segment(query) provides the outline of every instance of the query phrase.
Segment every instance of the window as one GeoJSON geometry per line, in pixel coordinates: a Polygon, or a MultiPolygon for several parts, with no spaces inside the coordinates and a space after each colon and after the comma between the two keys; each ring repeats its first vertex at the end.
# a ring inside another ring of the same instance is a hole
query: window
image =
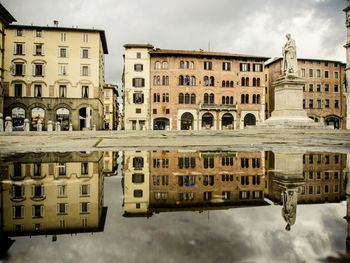
{"type": "Polygon", "coordinates": [[[324,192],[327,193],[329,192],[329,187],[330,186],[326,185],[324,187],[324,192]]]}
{"type": "Polygon", "coordinates": [[[65,163],[59,163],[58,167],[59,169],[59,176],[66,176],[66,167],[65,163]]]}
{"type": "Polygon", "coordinates": [[[86,184],[82,185],[80,185],[80,190],[79,192],[80,196],[89,196],[90,194],[90,185],[86,184]]]}
{"type": "Polygon", "coordinates": [[[38,29],[35,31],[35,36],[38,37],[42,37],[43,33],[42,30],[38,29]]]}
{"type": "Polygon", "coordinates": [[[334,158],[334,163],[337,164],[339,163],[339,155],[335,155],[334,158]]]}
{"type": "Polygon", "coordinates": [[[58,56],[63,58],[64,57],[68,57],[68,48],[64,47],[59,47],[58,52],[58,56]]]}
{"type": "Polygon", "coordinates": [[[13,75],[18,76],[24,76],[25,74],[25,68],[26,68],[24,63],[16,63],[16,61],[13,65],[13,75]]]}
{"type": "Polygon", "coordinates": [[[88,65],[81,65],[81,76],[90,76],[90,66],[88,65]]]}
{"type": "Polygon", "coordinates": [[[61,197],[66,197],[66,192],[67,186],[65,185],[62,185],[58,186],[58,196],[61,197]]]}
{"type": "Polygon", "coordinates": [[[329,84],[325,84],[325,92],[329,92],[329,84]]]}
{"type": "Polygon", "coordinates": [[[329,164],[330,163],[330,159],[329,155],[325,155],[325,164],[329,164]]]}
{"type": "Polygon", "coordinates": [[[64,98],[68,97],[67,96],[67,86],[65,85],[59,85],[59,97],[64,98]]]}
{"type": "Polygon", "coordinates": [[[67,75],[67,64],[59,64],[59,74],[62,75],[67,75]]]}
{"type": "Polygon", "coordinates": [[[88,226],[88,218],[82,218],[81,220],[81,224],[83,228],[87,228],[88,226]]]}
{"type": "Polygon", "coordinates": [[[88,202],[81,202],[79,205],[79,212],[82,213],[89,213],[90,211],[90,203],[88,202]]]}
{"type": "Polygon", "coordinates": [[[20,28],[16,29],[16,36],[24,36],[24,30],[20,28]]]}
{"type": "Polygon", "coordinates": [[[143,65],[141,64],[134,64],[134,70],[139,72],[143,71],[143,65]]]}
{"type": "Polygon", "coordinates": [[[141,114],[141,108],[136,108],[136,112],[137,114],[141,114]]]}
{"type": "Polygon", "coordinates": [[[222,69],[225,71],[230,71],[231,69],[231,63],[229,62],[223,62],[222,67],[223,65],[222,69]]]}
{"type": "Polygon", "coordinates": [[[253,71],[256,72],[262,72],[262,65],[260,64],[253,64],[253,71]]]}
{"type": "Polygon", "coordinates": [[[153,96],[154,97],[153,100],[155,102],[160,102],[160,94],[158,93],[154,93],[153,96]]]}
{"type": "Polygon", "coordinates": [[[137,52],[136,55],[137,59],[140,59],[141,57],[141,52],[137,52]]]}
{"type": "Polygon", "coordinates": [[[24,198],[25,196],[25,186],[23,185],[12,185],[12,188],[11,197],[15,199],[18,198],[24,198]]]}
{"type": "Polygon", "coordinates": [[[210,61],[205,61],[204,64],[204,70],[212,70],[212,62],[210,61]]]}
{"type": "Polygon", "coordinates": [[[338,109],[339,107],[339,100],[336,99],[334,102],[334,108],[338,109]]]}
{"type": "Polygon", "coordinates": [[[313,69],[309,69],[309,77],[313,77],[313,69]]]}
{"type": "Polygon", "coordinates": [[[66,34],[67,33],[63,32],[61,34],[61,42],[65,42],[66,40],[66,34]]]}
{"type": "Polygon", "coordinates": [[[134,78],[133,77],[132,82],[133,87],[144,87],[145,83],[145,82],[144,78],[134,78]]]}
{"type": "Polygon", "coordinates": [[[317,108],[320,109],[322,108],[321,104],[321,100],[319,98],[317,101],[317,108]]]}
{"type": "Polygon", "coordinates": [[[142,93],[134,93],[133,96],[133,103],[140,104],[144,103],[144,94],[142,93]]]}
{"type": "Polygon", "coordinates": [[[89,86],[82,86],[82,98],[89,98],[89,86]]]}
{"type": "Polygon", "coordinates": [[[313,100],[311,100],[313,99],[309,100],[309,108],[312,109],[313,107],[313,100]]]}
{"type": "Polygon", "coordinates": [[[32,66],[33,76],[42,76],[46,75],[44,73],[45,66],[42,64],[33,64],[32,66]]]}
{"type": "Polygon", "coordinates": [[[316,77],[319,78],[321,77],[321,71],[322,70],[318,69],[316,71],[316,77]]]}
{"type": "Polygon", "coordinates": [[[66,227],[65,220],[64,219],[60,219],[59,222],[59,229],[64,229],[66,227]]]}
{"type": "Polygon", "coordinates": [[[42,85],[40,84],[35,84],[34,87],[34,97],[42,97],[42,85]]]}
{"type": "Polygon", "coordinates": [[[15,43],[14,46],[15,44],[14,49],[14,54],[17,55],[25,55],[25,45],[22,43],[15,43]]]}
{"type": "Polygon", "coordinates": [[[325,99],[325,108],[329,108],[330,104],[330,100],[329,99],[325,99]]]}
{"type": "Polygon", "coordinates": [[[309,84],[309,92],[313,92],[313,84],[309,84]]]}
{"type": "Polygon", "coordinates": [[[321,84],[317,84],[316,87],[317,87],[316,90],[317,92],[321,92],[321,84]]]}
{"type": "Polygon", "coordinates": [[[169,93],[163,93],[163,100],[161,101],[165,102],[169,102],[169,93]]]}
{"type": "Polygon", "coordinates": [[[164,61],[162,63],[162,69],[167,69],[168,67],[168,62],[164,61]]]}
{"type": "Polygon", "coordinates": [[[329,78],[329,71],[326,70],[325,73],[325,78],[329,78]]]}
{"type": "Polygon", "coordinates": [[[336,85],[334,85],[334,92],[339,92],[339,87],[336,83],[336,85]]]}
{"type": "Polygon", "coordinates": [[[68,208],[68,204],[66,203],[58,203],[57,206],[57,214],[67,214],[68,208]]]}
{"type": "Polygon", "coordinates": [[[339,79],[339,72],[334,72],[334,79],[339,79]]]}
{"type": "Polygon", "coordinates": [[[157,109],[153,109],[153,114],[157,114],[157,109]]]}
{"type": "Polygon", "coordinates": [[[302,77],[305,77],[306,73],[305,75],[305,68],[303,68],[302,67],[301,72],[302,77]]]}
{"type": "Polygon", "coordinates": [[[249,199],[250,193],[249,191],[241,191],[239,192],[240,196],[240,199],[249,199]]]}
{"type": "Polygon", "coordinates": [[[240,63],[240,71],[245,71],[243,72],[250,71],[250,64],[248,63],[240,63]]]}
{"type": "Polygon", "coordinates": [[[139,198],[141,198],[143,195],[143,191],[139,189],[138,190],[134,190],[134,197],[139,198]]]}
{"type": "Polygon", "coordinates": [[[155,61],[155,69],[161,69],[161,64],[158,60],[156,63],[155,61]]]}
{"type": "Polygon", "coordinates": [[[83,34],[83,43],[88,43],[88,34],[83,34]]]}
{"type": "Polygon", "coordinates": [[[33,48],[33,55],[44,55],[44,48],[43,44],[35,44],[33,48]]]}
{"type": "Polygon", "coordinates": [[[32,205],[32,217],[36,218],[40,218],[44,216],[44,206],[42,205],[32,205]]]}
{"type": "Polygon", "coordinates": [[[206,201],[210,201],[212,198],[212,192],[203,192],[203,199],[206,201]]]}
{"type": "Polygon", "coordinates": [[[22,218],[24,217],[25,209],[23,205],[15,205],[17,206],[12,206],[12,218],[16,219],[17,218],[22,218]]]}
{"type": "Polygon", "coordinates": [[[162,76],[162,85],[166,85],[165,86],[169,85],[169,77],[167,76],[162,76]]]}
{"type": "Polygon", "coordinates": [[[82,48],[81,53],[81,58],[89,58],[90,56],[90,50],[87,48],[82,48]]]}
{"type": "Polygon", "coordinates": [[[87,175],[88,173],[88,163],[84,162],[86,163],[81,163],[81,174],[83,175],[87,175]]]}
{"type": "Polygon", "coordinates": [[[31,188],[31,197],[36,198],[40,198],[45,196],[45,187],[42,185],[32,185],[31,188]]]}
{"type": "Polygon", "coordinates": [[[133,174],[132,177],[132,182],[135,183],[143,183],[144,181],[144,174],[133,174]]]}

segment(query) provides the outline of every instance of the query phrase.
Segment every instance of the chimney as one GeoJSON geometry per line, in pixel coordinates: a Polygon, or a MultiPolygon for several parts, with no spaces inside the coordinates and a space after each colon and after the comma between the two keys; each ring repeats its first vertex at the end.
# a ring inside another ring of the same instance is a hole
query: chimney
{"type": "Polygon", "coordinates": [[[59,22],[56,20],[53,21],[55,27],[58,27],[59,22]]]}

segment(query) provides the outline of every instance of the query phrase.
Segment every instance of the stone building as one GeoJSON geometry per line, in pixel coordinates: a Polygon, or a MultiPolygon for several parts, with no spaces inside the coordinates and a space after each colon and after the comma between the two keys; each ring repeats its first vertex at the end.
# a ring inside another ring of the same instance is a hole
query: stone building
{"type": "Polygon", "coordinates": [[[350,46],[350,5],[349,0],[347,0],[347,7],[342,10],[345,12],[345,22],[347,33],[347,38],[346,43],[344,46],[346,49],[346,67],[345,71],[346,75],[344,94],[347,106],[346,111],[346,116],[348,116],[347,120],[346,121],[346,129],[350,129],[350,78],[350,54],[349,50],[350,46]]]}
{"type": "Polygon", "coordinates": [[[119,104],[118,99],[119,95],[118,90],[118,85],[106,84],[104,86],[104,129],[109,130],[116,130],[120,128],[118,128],[119,120],[119,104]]]}
{"type": "Polygon", "coordinates": [[[21,154],[4,158],[1,168],[1,192],[2,230],[5,235],[10,237],[14,236],[53,235],[71,233],[103,231],[107,208],[103,206],[103,160],[102,153],[95,152],[91,153],[76,152],[78,153],[51,153],[21,154]]]}
{"type": "Polygon", "coordinates": [[[73,130],[91,129],[95,124],[98,130],[103,128],[103,95],[104,73],[104,55],[108,53],[105,34],[103,30],[59,27],[58,22],[54,20],[54,26],[9,25],[6,29],[5,55],[4,112],[6,116],[12,117],[13,130],[23,130],[23,122],[25,118],[30,119],[31,129],[35,131],[37,122],[40,118],[46,130],[48,121],[59,122],[61,130],[68,130],[71,123],[73,130]]]}
{"type": "Polygon", "coordinates": [[[5,31],[5,27],[9,24],[13,22],[16,22],[15,18],[0,4],[0,113],[3,113],[3,93],[4,77],[5,69],[4,65],[5,47],[5,35],[6,37],[5,31]]]}
{"type": "Polygon", "coordinates": [[[258,122],[264,120],[264,108],[265,92],[263,67],[267,57],[234,54],[218,52],[154,49],[152,45],[125,45],[124,95],[125,130],[142,128],[156,130],[198,130],[209,129],[213,130],[230,129],[241,129],[248,125],[254,125],[258,122]],[[137,53],[143,54],[142,58],[137,58],[137,53]]]}
{"type": "MultiPolygon", "coordinates": [[[[321,122],[337,129],[346,129],[346,103],[344,95],[345,64],[338,61],[315,59],[301,59],[298,59],[299,76],[306,82],[304,87],[303,98],[303,106],[307,113],[308,117],[315,120],[315,122],[321,122]]],[[[274,109],[274,89],[271,84],[282,74],[282,58],[276,58],[265,65],[265,78],[267,85],[267,91],[268,97],[266,101],[266,115],[271,116],[271,113],[274,109]]]]}

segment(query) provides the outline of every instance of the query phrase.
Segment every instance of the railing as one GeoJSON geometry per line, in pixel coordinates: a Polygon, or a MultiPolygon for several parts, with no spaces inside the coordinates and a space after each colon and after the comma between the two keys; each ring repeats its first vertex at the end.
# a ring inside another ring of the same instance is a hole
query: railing
{"type": "Polygon", "coordinates": [[[225,111],[233,111],[237,110],[237,104],[232,105],[230,104],[200,104],[200,110],[208,110],[225,111]]]}

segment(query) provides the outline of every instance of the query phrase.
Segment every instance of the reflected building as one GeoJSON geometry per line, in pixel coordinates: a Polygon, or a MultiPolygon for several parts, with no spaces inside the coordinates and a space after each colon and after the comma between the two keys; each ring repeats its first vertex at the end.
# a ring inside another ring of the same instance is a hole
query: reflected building
{"type": "Polygon", "coordinates": [[[268,205],[264,200],[264,152],[210,152],[180,151],[124,152],[124,197],[124,216],[150,216],[154,213],[176,211],[199,211],[217,209],[225,209],[237,207],[268,205]],[[136,197],[134,192],[138,189],[142,191],[142,196],[136,197]]]}
{"type": "Polygon", "coordinates": [[[118,156],[118,152],[109,151],[105,151],[104,153],[103,151],[103,172],[104,176],[113,176],[117,174],[118,167],[117,160],[118,156]]]}
{"type": "Polygon", "coordinates": [[[52,153],[26,154],[3,157],[3,162],[1,166],[1,232],[4,237],[42,235],[53,235],[53,242],[56,238],[56,235],[60,234],[103,231],[107,207],[103,207],[103,153],[94,152],[90,153],[76,152],[77,153],[52,153]]]}

